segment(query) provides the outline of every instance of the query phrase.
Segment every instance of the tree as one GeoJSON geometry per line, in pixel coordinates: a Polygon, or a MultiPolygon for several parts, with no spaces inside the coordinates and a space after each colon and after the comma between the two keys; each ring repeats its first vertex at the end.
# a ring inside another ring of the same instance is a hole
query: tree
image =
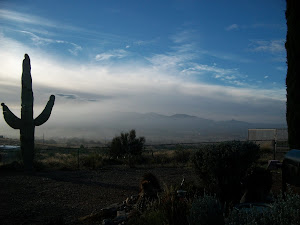
{"type": "Polygon", "coordinates": [[[145,138],[143,137],[136,138],[136,132],[133,128],[129,133],[121,133],[120,136],[117,136],[113,138],[110,146],[110,155],[114,157],[118,157],[123,156],[127,154],[132,155],[141,155],[144,148],[145,140],[145,138]]]}
{"type": "Polygon", "coordinates": [[[287,54],[287,74],[286,78],[287,96],[287,102],[286,117],[288,128],[288,132],[289,148],[295,148],[300,149],[300,110],[300,64],[299,66],[300,58],[300,19],[300,4],[299,0],[286,0],[286,12],[287,30],[286,41],[285,46],[287,54]]]}

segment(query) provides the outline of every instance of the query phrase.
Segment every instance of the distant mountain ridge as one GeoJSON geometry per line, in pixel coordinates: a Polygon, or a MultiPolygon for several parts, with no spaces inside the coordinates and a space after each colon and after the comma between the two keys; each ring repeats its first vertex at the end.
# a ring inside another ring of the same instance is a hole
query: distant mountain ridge
{"type": "Polygon", "coordinates": [[[183,118],[185,119],[188,118],[199,118],[195,116],[191,116],[186,114],[175,114],[169,117],[174,118],[184,119],[183,118]]]}
{"type": "MultiPolygon", "coordinates": [[[[152,112],[146,113],[127,112],[125,113],[115,113],[110,119],[118,124],[118,131],[127,131],[131,129],[136,129],[138,135],[145,136],[148,140],[181,141],[189,141],[193,142],[198,141],[211,141],[236,140],[246,140],[248,135],[248,129],[253,128],[286,128],[286,124],[274,124],[250,123],[236,120],[220,121],[216,121],[186,114],[176,114],[169,116],[164,115],[152,112]]],[[[114,125],[109,127],[113,129],[114,125]]]]}
{"type": "Polygon", "coordinates": [[[147,113],[125,112],[113,112],[105,118],[99,116],[98,120],[91,123],[82,125],[79,123],[61,127],[52,127],[47,130],[47,136],[57,137],[58,135],[61,137],[83,137],[96,140],[110,140],[121,132],[129,132],[132,128],[136,130],[138,136],[145,136],[147,143],[155,142],[164,143],[192,142],[211,141],[240,140],[246,140],[248,136],[248,129],[253,128],[286,128],[286,124],[274,124],[250,123],[236,120],[216,121],[186,114],[176,114],[168,116],[152,112],[147,113]]]}

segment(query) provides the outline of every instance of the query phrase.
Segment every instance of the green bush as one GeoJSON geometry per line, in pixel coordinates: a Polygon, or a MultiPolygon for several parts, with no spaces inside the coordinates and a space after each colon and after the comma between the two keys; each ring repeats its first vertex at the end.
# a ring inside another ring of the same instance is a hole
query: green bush
{"type": "Polygon", "coordinates": [[[187,218],[189,210],[190,204],[186,199],[182,199],[178,197],[176,191],[177,189],[172,186],[170,187],[165,186],[164,192],[160,195],[158,200],[149,203],[146,208],[141,215],[136,215],[130,219],[128,224],[133,225],[142,225],[140,224],[147,225],[188,225],[188,220],[187,218]]]}
{"type": "Polygon", "coordinates": [[[171,163],[172,161],[171,157],[166,154],[163,153],[155,156],[154,157],[153,159],[152,157],[151,163],[155,165],[159,165],[164,166],[167,164],[171,163]]]}
{"type": "Polygon", "coordinates": [[[164,214],[163,214],[161,210],[158,210],[153,208],[151,209],[150,209],[141,215],[137,215],[133,217],[128,221],[128,225],[165,225],[166,223],[165,224],[166,219],[164,214]]]}
{"type": "Polygon", "coordinates": [[[271,221],[271,209],[269,208],[263,208],[253,207],[251,208],[247,208],[238,210],[234,209],[226,220],[226,224],[229,225],[251,225],[256,224],[263,225],[267,225],[271,224],[274,225],[271,221]]]}
{"type": "Polygon", "coordinates": [[[223,212],[221,204],[218,199],[214,196],[204,195],[204,196],[193,201],[190,211],[189,216],[189,225],[223,225],[224,221],[223,212]]]}
{"type": "Polygon", "coordinates": [[[91,153],[93,154],[90,154],[86,156],[81,156],[81,160],[83,167],[85,167],[91,169],[96,169],[100,168],[104,165],[102,156],[101,155],[96,153],[91,153]]]}
{"type": "Polygon", "coordinates": [[[232,141],[230,142],[223,142],[219,144],[211,145],[205,145],[196,152],[193,159],[193,163],[197,174],[205,188],[210,193],[216,193],[223,202],[236,202],[239,200],[241,192],[240,181],[245,175],[247,171],[251,166],[259,157],[259,146],[251,142],[232,141]]]}
{"type": "Polygon", "coordinates": [[[121,157],[127,154],[132,155],[141,155],[143,150],[144,150],[145,138],[143,137],[136,138],[136,134],[135,130],[132,130],[128,133],[121,133],[121,135],[114,138],[113,138],[110,146],[110,150],[109,152],[110,156],[115,157],[121,157]]]}
{"type": "Polygon", "coordinates": [[[189,162],[191,155],[191,151],[188,150],[183,148],[182,146],[178,145],[176,148],[175,152],[174,153],[174,160],[178,163],[184,163],[184,164],[188,162],[189,162]]]}
{"type": "Polygon", "coordinates": [[[231,225],[248,225],[252,224],[267,225],[271,224],[274,225],[300,225],[300,196],[293,194],[288,194],[284,200],[281,196],[272,205],[271,203],[270,208],[259,209],[255,207],[244,209],[238,210],[234,210],[231,212],[226,220],[226,224],[231,225]]]}
{"type": "Polygon", "coordinates": [[[297,194],[287,194],[284,200],[281,195],[280,198],[276,200],[274,204],[273,203],[272,214],[272,218],[273,224],[289,225],[294,224],[300,224],[300,196],[297,194]]]}
{"type": "Polygon", "coordinates": [[[172,186],[170,187],[165,186],[165,190],[163,194],[160,198],[160,208],[165,216],[166,220],[165,224],[172,225],[188,225],[188,214],[190,205],[189,204],[185,199],[182,199],[177,196],[177,189],[172,186]]]}

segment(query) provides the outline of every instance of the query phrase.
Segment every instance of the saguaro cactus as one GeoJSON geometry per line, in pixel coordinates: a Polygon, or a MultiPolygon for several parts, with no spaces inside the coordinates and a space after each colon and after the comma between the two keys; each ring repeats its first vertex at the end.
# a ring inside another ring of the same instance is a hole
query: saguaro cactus
{"type": "Polygon", "coordinates": [[[51,95],[47,104],[45,108],[39,116],[35,119],[33,119],[33,98],[32,85],[31,70],[30,59],[26,53],[23,62],[22,82],[21,101],[21,119],[14,115],[4,103],[1,103],[3,110],[3,114],[5,120],[9,126],[15,129],[20,129],[20,135],[21,149],[24,166],[25,170],[33,170],[34,148],[34,136],[35,126],[39,126],[45,123],[49,118],[51,114],[55,99],[55,95],[51,95]]]}

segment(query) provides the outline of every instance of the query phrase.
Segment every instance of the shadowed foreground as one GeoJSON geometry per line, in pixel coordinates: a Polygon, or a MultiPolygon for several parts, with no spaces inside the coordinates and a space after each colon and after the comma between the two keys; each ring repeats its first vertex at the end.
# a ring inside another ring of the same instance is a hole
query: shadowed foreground
{"type": "Polygon", "coordinates": [[[180,184],[183,176],[188,180],[196,180],[196,177],[191,169],[173,168],[133,169],[117,166],[95,171],[53,171],[37,172],[33,175],[25,175],[21,172],[0,171],[0,182],[1,186],[0,191],[0,220],[2,225],[9,224],[51,224],[56,223],[63,219],[65,224],[82,224],[78,220],[78,218],[97,211],[113,203],[123,202],[129,196],[138,194],[139,190],[139,183],[144,173],[149,171],[156,175],[162,184],[164,183],[178,185],[180,184]]]}

